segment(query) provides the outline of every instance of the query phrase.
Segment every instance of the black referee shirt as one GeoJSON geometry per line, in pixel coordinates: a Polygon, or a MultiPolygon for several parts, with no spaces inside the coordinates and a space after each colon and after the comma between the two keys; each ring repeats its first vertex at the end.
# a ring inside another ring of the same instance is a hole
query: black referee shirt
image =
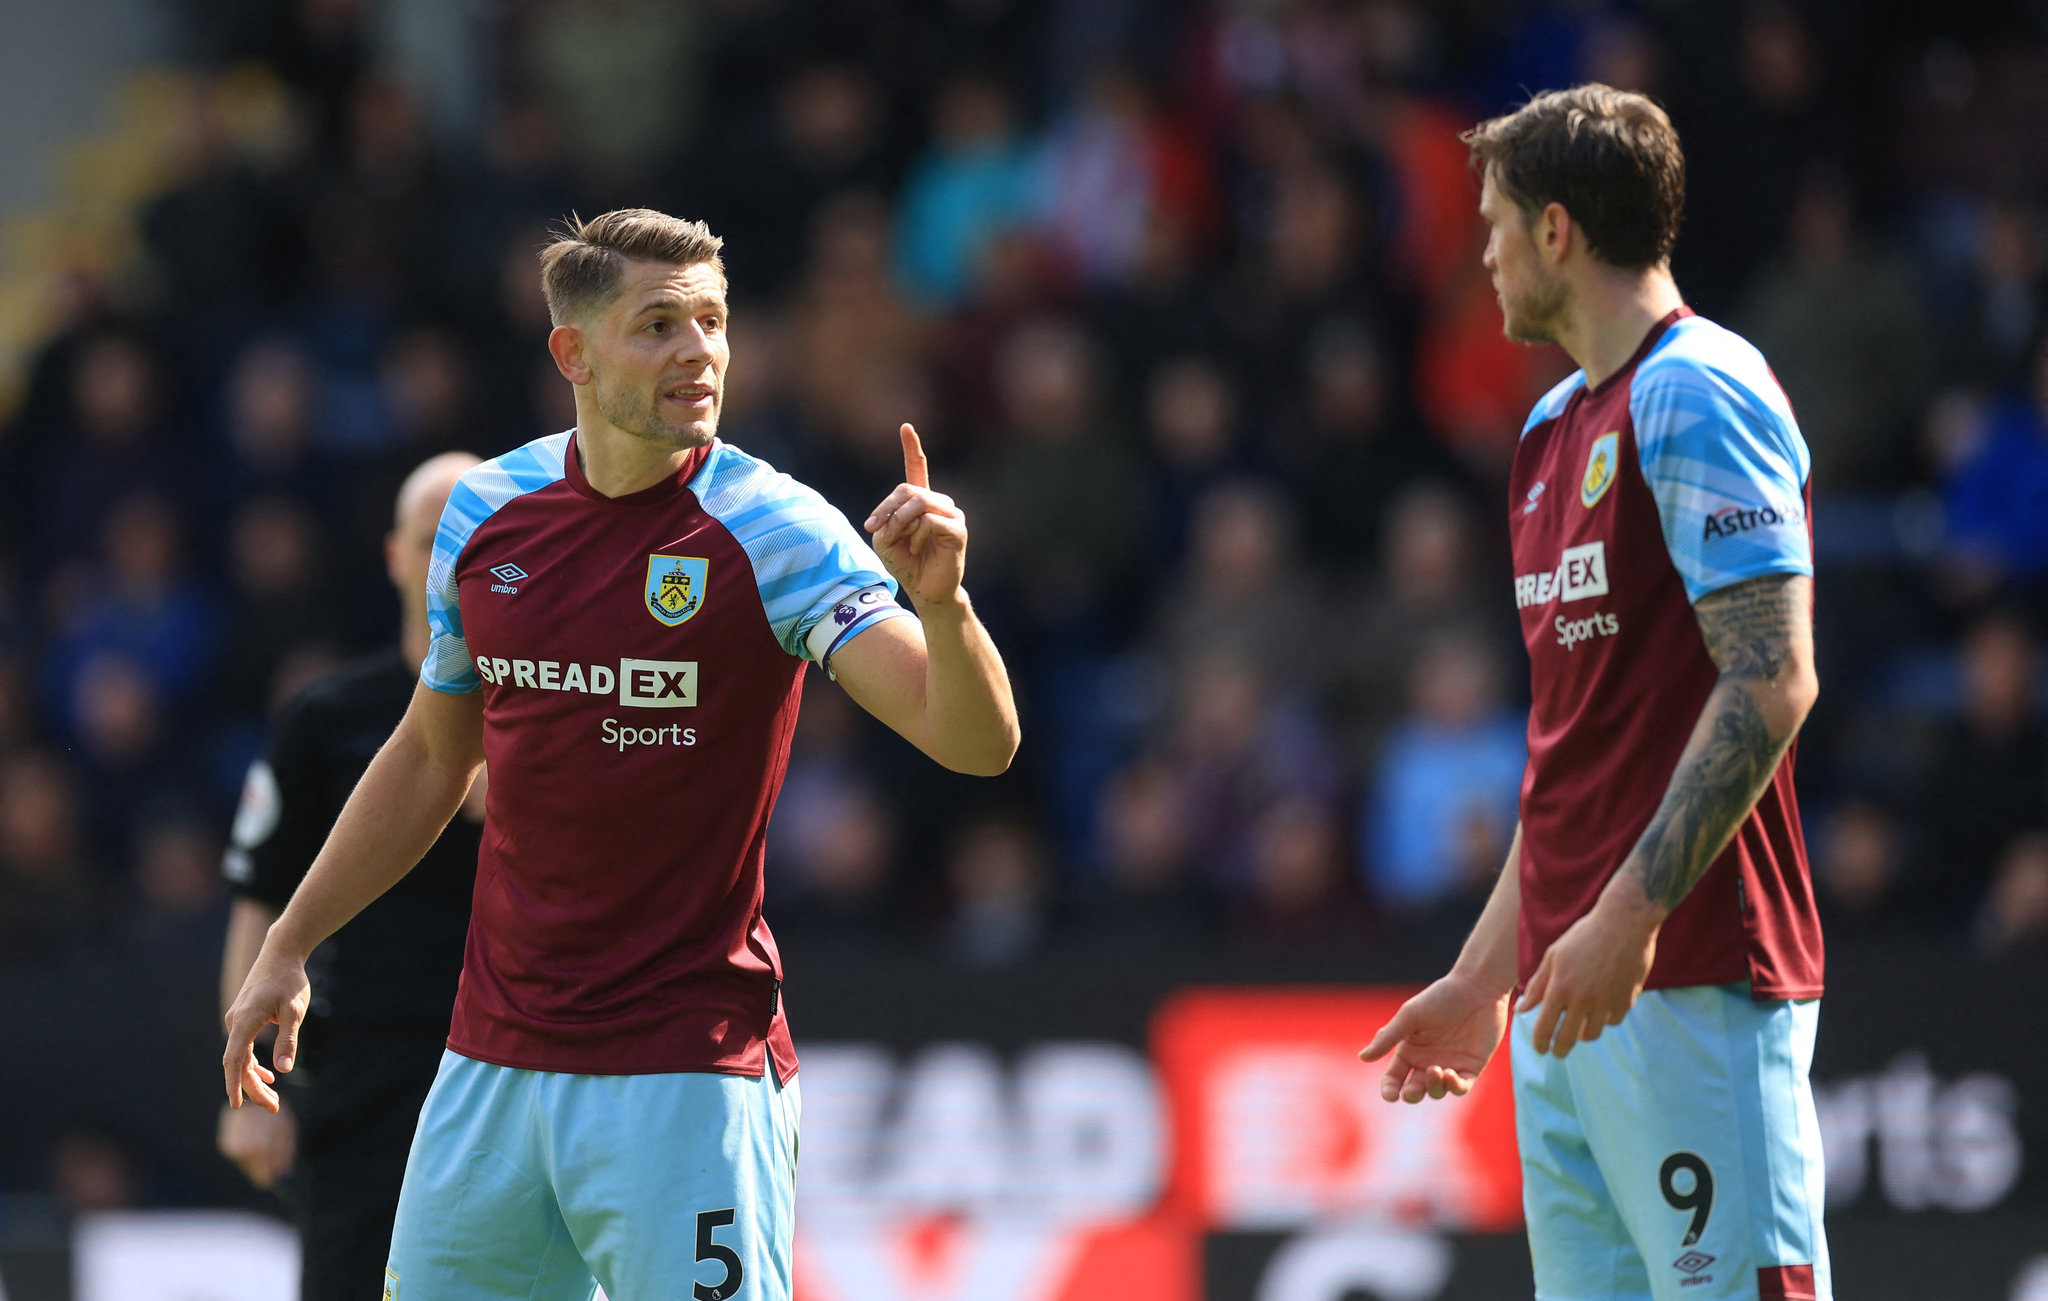
{"type": "MultiPolygon", "coordinates": [[[[275,723],[266,752],[249,770],[223,871],[237,893],[281,910],[305,875],[361,775],[405,713],[417,681],[417,670],[395,648],[347,665],[304,689],[289,702],[275,723]]],[[[422,1030],[445,1036],[462,963],[482,827],[459,812],[414,869],[316,950],[310,968],[313,1014],[338,1022],[422,1030]]]]}

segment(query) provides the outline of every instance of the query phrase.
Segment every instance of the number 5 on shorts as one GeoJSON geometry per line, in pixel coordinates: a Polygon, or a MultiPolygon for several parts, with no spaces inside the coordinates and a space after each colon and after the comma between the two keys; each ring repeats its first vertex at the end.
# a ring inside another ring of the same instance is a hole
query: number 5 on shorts
{"type": "MultiPolygon", "coordinates": [[[[1660,1170],[1659,1184],[1664,1199],[1676,1210],[1692,1212],[1691,1222],[1680,1246],[1690,1247],[1699,1241],[1710,1219],[1714,1195],[1714,1181],[1707,1163],[1695,1153],[1679,1151],[1666,1158],[1660,1170]],[[1680,1171],[1690,1172],[1693,1177],[1692,1189],[1683,1192],[1677,1187],[1674,1176],[1680,1171]]],[[[700,1244],[705,1239],[700,1227],[700,1244]]]]}
{"type": "Polygon", "coordinates": [[[713,1260],[720,1262],[725,1271],[724,1277],[713,1286],[698,1282],[693,1284],[694,1301],[727,1301],[736,1294],[744,1279],[744,1272],[739,1255],[730,1248],[714,1241],[712,1235],[715,1229],[733,1224],[737,1215],[734,1208],[698,1213],[696,1232],[696,1258],[699,1262],[713,1260]]]}

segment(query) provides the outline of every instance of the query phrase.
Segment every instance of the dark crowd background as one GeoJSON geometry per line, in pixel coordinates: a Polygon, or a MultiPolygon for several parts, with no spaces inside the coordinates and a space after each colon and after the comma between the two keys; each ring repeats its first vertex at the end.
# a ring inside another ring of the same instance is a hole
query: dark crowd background
{"type": "MultiPolygon", "coordinates": [[[[1528,406],[1570,363],[1502,341],[1460,129],[1539,90],[1591,79],[1650,92],[1669,107],[1689,156],[1689,206],[1674,268],[1691,304],[1757,342],[1789,392],[1812,449],[1822,696],[1797,752],[1805,817],[1829,928],[2004,958],[2048,948],[2048,740],[2040,705],[2048,542],[2048,9],[2040,5],[1560,0],[1338,3],[1133,0],[545,0],[473,5],[191,1],[173,9],[185,56],[169,183],[141,214],[133,259],[71,280],[65,320],[0,429],[0,978],[19,987],[98,954],[137,964],[214,961],[227,905],[217,865],[243,775],[277,706],[313,676],[396,637],[380,547],[398,480],[426,455],[460,447],[487,457],[574,423],[569,389],[548,360],[535,257],[551,220],[630,204],[706,219],[724,239],[735,313],[724,437],[814,485],[857,520],[901,477],[895,425],[913,420],[972,526],[969,585],[1017,681],[1027,740],[1010,775],[976,782],[938,772],[814,673],[770,841],[769,916],[788,950],[923,952],[975,969],[1117,951],[1339,951],[1470,924],[1515,822],[1526,688],[1506,565],[1504,474],[1528,406]]],[[[73,1207],[178,1198],[102,1131],[61,1134],[40,1179],[73,1207]]]]}

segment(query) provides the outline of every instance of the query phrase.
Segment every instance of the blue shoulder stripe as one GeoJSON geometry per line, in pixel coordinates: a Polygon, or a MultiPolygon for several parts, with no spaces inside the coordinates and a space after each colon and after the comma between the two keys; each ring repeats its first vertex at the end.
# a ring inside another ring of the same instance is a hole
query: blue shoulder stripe
{"type": "MultiPolygon", "coordinates": [[[[811,638],[820,621],[867,589],[882,587],[892,598],[897,588],[876,554],[841,513],[814,490],[732,446],[719,441],[690,484],[707,512],[722,523],[748,554],[762,603],[777,641],[793,656],[821,660],[840,639],[811,638]]],[[[892,601],[884,604],[880,615],[910,614],[892,601]]],[[[866,606],[861,607],[860,627],[872,623],[866,606]]]]}
{"type": "Polygon", "coordinates": [[[1789,404],[1759,350],[1739,336],[1704,318],[1688,317],[1673,324],[1638,367],[1631,384],[1630,405],[1642,472],[1657,504],[1669,554],[1692,600],[1748,579],[1769,574],[1813,573],[1803,500],[1811,460],[1789,404]]]}
{"type": "Polygon", "coordinates": [[[432,689],[456,695],[481,689],[466,643],[459,603],[455,568],[475,530],[510,501],[559,481],[566,475],[565,459],[570,433],[564,432],[539,439],[464,472],[451,494],[436,533],[426,584],[431,645],[421,670],[422,681],[432,689]]]}
{"type": "Polygon", "coordinates": [[[1571,395],[1585,384],[1584,371],[1574,372],[1556,385],[1542,397],[1532,409],[1520,434],[1524,436],[1544,421],[1556,419],[1562,412],[1571,395]]]}

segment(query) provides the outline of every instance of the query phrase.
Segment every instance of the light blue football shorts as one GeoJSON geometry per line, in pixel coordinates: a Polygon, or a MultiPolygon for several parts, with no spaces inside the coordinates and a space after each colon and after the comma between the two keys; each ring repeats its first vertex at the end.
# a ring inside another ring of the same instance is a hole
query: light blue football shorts
{"type": "Polygon", "coordinates": [[[696,1073],[599,1076],[512,1069],[446,1052],[424,1106],[404,1176],[385,1281],[385,1301],[589,1301],[600,1282],[611,1301],[790,1301],[800,1091],[795,1080],[696,1073]]]}
{"type": "Polygon", "coordinates": [[[1832,1301],[1823,1225],[1824,1175],[1821,1140],[1808,1077],[1818,1018],[1818,1002],[1752,1001],[1747,984],[1661,989],[1643,994],[1623,1021],[1561,1059],[1535,1053],[1531,1036],[1540,1008],[1515,1015],[1511,1029],[1517,1132],[1524,1177],[1524,1202],[1538,1301],[1832,1301]]]}

